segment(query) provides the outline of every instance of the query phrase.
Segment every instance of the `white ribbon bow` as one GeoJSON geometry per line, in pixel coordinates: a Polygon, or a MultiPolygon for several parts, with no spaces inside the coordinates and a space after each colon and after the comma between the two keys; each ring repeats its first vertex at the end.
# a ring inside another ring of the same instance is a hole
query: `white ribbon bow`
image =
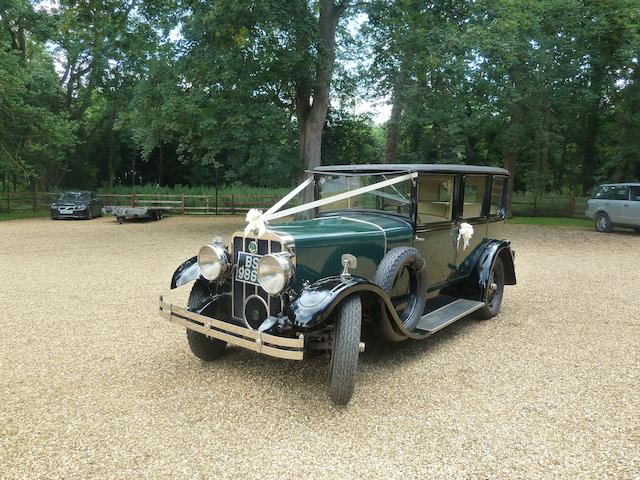
{"type": "Polygon", "coordinates": [[[262,211],[258,209],[250,209],[247,214],[245,219],[248,223],[244,230],[244,236],[246,236],[253,232],[257,232],[258,236],[262,236],[266,231],[266,226],[262,211]]]}
{"type": "Polygon", "coordinates": [[[469,245],[470,240],[474,232],[472,225],[467,223],[461,223],[459,229],[457,240],[458,250],[459,248],[460,240],[463,239],[463,250],[465,250],[469,245]]]}

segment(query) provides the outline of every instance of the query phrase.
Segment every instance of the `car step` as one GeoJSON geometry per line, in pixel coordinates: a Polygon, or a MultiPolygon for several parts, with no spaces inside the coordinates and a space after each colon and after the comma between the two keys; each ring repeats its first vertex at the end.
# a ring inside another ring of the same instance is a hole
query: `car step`
{"type": "Polygon", "coordinates": [[[431,333],[434,333],[467,315],[479,309],[485,305],[485,302],[465,299],[458,299],[438,309],[423,316],[415,329],[431,333]]]}

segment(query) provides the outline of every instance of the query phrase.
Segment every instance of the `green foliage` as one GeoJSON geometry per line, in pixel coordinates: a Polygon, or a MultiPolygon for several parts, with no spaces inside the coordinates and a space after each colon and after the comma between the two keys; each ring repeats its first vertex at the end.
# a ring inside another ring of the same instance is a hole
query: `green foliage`
{"type": "Polygon", "coordinates": [[[539,197],[545,193],[584,194],[598,181],[639,179],[640,175],[640,11],[638,0],[495,0],[419,2],[415,0],[317,1],[274,0],[218,2],[211,0],[61,0],[52,3],[33,0],[0,1],[0,181],[3,188],[106,187],[138,188],[142,184],[234,187],[242,184],[270,189],[290,187],[302,173],[304,153],[310,144],[302,141],[304,129],[323,125],[324,113],[310,114],[316,98],[327,94],[321,87],[327,77],[331,83],[331,102],[322,137],[322,163],[365,163],[382,161],[395,131],[396,162],[436,162],[504,165],[515,173],[515,188],[539,197]],[[393,104],[395,115],[387,125],[375,125],[369,116],[354,113],[363,101],[393,104]],[[324,37],[320,20],[330,6],[339,19],[334,53],[324,37]]]}
{"type": "Polygon", "coordinates": [[[353,164],[380,163],[383,155],[384,146],[380,131],[376,129],[370,116],[366,114],[357,115],[344,111],[338,110],[329,112],[323,137],[322,158],[322,163],[327,165],[336,164],[353,164]]]}

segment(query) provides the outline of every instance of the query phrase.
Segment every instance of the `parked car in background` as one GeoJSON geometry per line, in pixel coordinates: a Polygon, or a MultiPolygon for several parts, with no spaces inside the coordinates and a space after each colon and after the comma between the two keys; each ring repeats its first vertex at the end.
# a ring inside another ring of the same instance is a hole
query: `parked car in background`
{"type": "Polygon", "coordinates": [[[96,192],[88,191],[68,191],[61,194],[54,202],[51,206],[51,218],[55,220],[67,218],[76,219],[91,219],[95,217],[102,216],[102,202],[97,196],[96,192]]]}
{"type": "Polygon", "coordinates": [[[616,183],[614,184],[603,184],[596,189],[593,195],[587,202],[586,216],[594,220],[596,230],[600,232],[611,232],[614,227],[633,228],[635,231],[640,233],[640,183],[616,183]]]}
{"type": "Polygon", "coordinates": [[[265,212],[249,210],[246,229],[234,233],[228,242],[218,237],[181,265],[173,274],[171,289],[194,282],[186,309],[160,300],[160,316],[186,328],[188,343],[195,357],[211,362],[223,354],[228,343],[267,355],[299,361],[316,351],[329,352],[329,395],[336,404],[347,404],[354,390],[358,357],[364,346],[362,332],[371,331],[390,342],[424,339],[470,313],[485,320],[495,316],[500,309],[505,285],[515,285],[514,253],[504,236],[503,225],[508,212],[507,188],[509,174],[505,169],[480,166],[415,164],[411,165],[351,165],[317,167],[302,184],[265,212]],[[315,201],[285,209],[282,208],[306,189],[311,189],[315,201]]]}

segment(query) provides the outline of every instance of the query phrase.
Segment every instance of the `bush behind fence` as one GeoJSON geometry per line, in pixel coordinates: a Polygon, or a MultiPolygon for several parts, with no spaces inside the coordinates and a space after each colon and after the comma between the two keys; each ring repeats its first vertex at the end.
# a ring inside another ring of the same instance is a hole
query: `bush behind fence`
{"type": "MultiPolygon", "coordinates": [[[[244,214],[250,208],[268,209],[282,196],[278,194],[270,195],[238,195],[234,194],[216,195],[149,193],[102,193],[98,195],[103,201],[105,206],[117,205],[141,207],[146,206],[160,206],[168,208],[173,214],[202,214],[206,215],[227,214],[244,214]]],[[[512,201],[512,211],[515,216],[584,217],[587,197],[551,196],[543,196],[537,197],[526,194],[514,194],[512,201]]],[[[5,213],[20,211],[47,211],[60,192],[5,192],[0,195],[0,212],[5,213]]]]}

